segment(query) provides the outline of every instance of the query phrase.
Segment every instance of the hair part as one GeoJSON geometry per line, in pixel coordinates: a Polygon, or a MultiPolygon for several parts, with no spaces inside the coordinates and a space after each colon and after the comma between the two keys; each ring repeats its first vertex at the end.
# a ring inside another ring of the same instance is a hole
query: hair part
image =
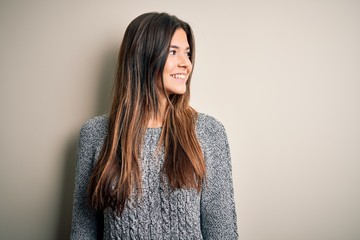
{"type": "Polygon", "coordinates": [[[166,13],[158,13],[153,12],[143,14],[134,19],[126,29],[119,53],[116,77],[113,90],[113,100],[109,116],[108,133],[88,185],[88,191],[91,205],[98,210],[102,210],[109,206],[115,209],[120,215],[126,202],[134,188],[141,189],[141,178],[139,158],[145,132],[150,118],[160,117],[160,106],[159,99],[161,94],[167,97],[167,107],[165,113],[163,127],[159,144],[163,144],[165,149],[165,156],[163,168],[163,172],[172,188],[194,188],[200,191],[205,174],[205,166],[203,154],[195,132],[197,112],[189,106],[191,73],[186,84],[186,92],[181,95],[168,95],[165,90],[163,79],[163,73],[172,37],[177,29],[182,28],[186,33],[191,52],[190,61],[194,64],[195,43],[191,27],[185,22],[166,13]]]}

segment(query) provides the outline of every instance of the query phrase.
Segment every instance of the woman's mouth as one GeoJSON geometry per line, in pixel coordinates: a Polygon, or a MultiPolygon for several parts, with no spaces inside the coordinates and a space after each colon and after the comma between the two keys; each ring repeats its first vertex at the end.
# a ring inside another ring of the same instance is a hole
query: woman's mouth
{"type": "Polygon", "coordinates": [[[187,77],[186,76],[185,74],[170,74],[170,76],[176,79],[183,80],[187,77]]]}

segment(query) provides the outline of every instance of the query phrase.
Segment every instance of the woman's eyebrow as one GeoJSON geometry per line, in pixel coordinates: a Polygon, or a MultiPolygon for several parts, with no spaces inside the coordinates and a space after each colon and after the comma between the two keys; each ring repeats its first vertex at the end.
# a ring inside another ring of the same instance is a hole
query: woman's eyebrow
{"type": "MultiPolygon", "coordinates": [[[[180,47],[176,45],[170,45],[170,49],[171,48],[179,49],[180,47]]],[[[190,50],[190,49],[189,45],[185,50],[190,50]]]]}

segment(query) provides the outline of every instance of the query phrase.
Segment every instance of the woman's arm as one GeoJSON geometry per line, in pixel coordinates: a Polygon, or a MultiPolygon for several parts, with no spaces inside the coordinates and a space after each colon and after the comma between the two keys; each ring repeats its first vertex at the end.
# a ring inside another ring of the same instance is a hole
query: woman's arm
{"type": "Polygon", "coordinates": [[[99,214],[93,209],[89,205],[87,193],[87,186],[92,172],[95,153],[93,124],[90,120],[81,128],[78,148],[77,153],[75,184],[73,199],[72,227],[70,239],[75,240],[99,239],[99,235],[102,231],[98,225],[103,223],[99,221],[99,214]]]}
{"type": "Polygon", "coordinates": [[[213,118],[206,130],[207,136],[204,153],[207,171],[206,180],[202,190],[201,203],[201,226],[204,239],[225,239],[229,240],[234,239],[238,239],[236,216],[234,200],[232,177],[231,160],[228,141],[225,130],[222,124],[213,118]]]}

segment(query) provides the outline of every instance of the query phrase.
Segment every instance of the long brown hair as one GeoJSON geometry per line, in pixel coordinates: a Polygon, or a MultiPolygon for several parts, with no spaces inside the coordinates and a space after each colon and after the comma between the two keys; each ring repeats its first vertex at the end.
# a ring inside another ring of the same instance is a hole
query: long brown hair
{"type": "Polygon", "coordinates": [[[160,143],[164,145],[165,153],[163,172],[172,188],[194,188],[199,191],[205,176],[205,166],[203,154],[195,132],[197,112],[189,106],[191,74],[186,84],[187,91],[181,95],[174,94],[170,95],[166,94],[163,81],[163,70],[168,55],[170,43],[173,35],[177,29],[182,28],[186,33],[191,52],[190,60],[194,65],[194,53],[195,49],[192,29],[187,23],[170,14],[153,12],[143,14],[134,19],[126,29],[119,53],[117,71],[114,87],[112,107],[109,114],[108,133],[89,183],[88,190],[91,205],[96,209],[101,210],[109,206],[113,207],[120,215],[134,186],[141,189],[141,178],[139,158],[143,139],[149,119],[159,116],[160,105],[159,98],[162,93],[166,96],[167,102],[161,136],[160,143]]]}

